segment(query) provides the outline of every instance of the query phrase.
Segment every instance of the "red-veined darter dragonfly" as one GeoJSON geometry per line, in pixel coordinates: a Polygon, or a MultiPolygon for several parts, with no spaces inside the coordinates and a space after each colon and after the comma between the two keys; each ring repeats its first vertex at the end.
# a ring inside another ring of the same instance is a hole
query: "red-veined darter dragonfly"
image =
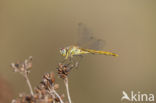
{"type": "Polygon", "coordinates": [[[92,36],[92,34],[88,29],[83,23],[79,23],[79,35],[81,40],[78,41],[78,45],[74,45],[68,46],[64,48],[61,48],[60,51],[61,55],[65,57],[65,59],[72,58],[75,56],[80,56],[84,54],[98,54],[110,56],[116,56],[114,57],[118,56],[118,54],[106,51],[98,50],[96,50],[100,48],[100,43],[102,43],[104,42],[100,39],[96,39],[96,38],[92,36]],[[93,47],[96,49],[81,48],[83,47],[77,46],[80,44],[88,44],[93,47]],[[86,43],[89,42],[91,43],[86,43]]]}

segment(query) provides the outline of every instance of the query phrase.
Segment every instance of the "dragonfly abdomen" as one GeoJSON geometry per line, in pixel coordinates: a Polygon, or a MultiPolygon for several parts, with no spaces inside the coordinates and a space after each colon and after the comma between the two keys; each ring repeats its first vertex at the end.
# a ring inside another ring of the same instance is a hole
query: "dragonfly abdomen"
{"type": "Polygon", "coordinates": [[[117,54],[110,52],[104,51],[100,51],[88,49],[83,49],[81,50],[86,51],[93,54],[99,54],[111,56],[119,56],[117,54]]]}

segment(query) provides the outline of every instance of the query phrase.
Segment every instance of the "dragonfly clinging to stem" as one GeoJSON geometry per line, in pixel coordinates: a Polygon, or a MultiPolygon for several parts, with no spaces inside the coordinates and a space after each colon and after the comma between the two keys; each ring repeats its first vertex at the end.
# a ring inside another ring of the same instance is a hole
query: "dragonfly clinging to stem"
{"type": "MultiPolygon", "coordinates": [[[[61,55],[65,57],[65,59],[71,58],[69,59],[73,58],[73,57],[78,55],[79,56],[83,55],[84,54],[98,54],[110,56],[116,56],[114,57],[118,56],[118,54],[110,52],[104,51],[99,50],[89,49],[82,48],[77,45],[70,45],[72,46],[68,46],[64,48],[61,48],[60,51],[61,55]]],[[[79,42],[79,43],[88,41],[88,39],[93,39],[93,37],[89,35],[92,34],[88,32],[86,27],[81,23],[78,25],[83,29],[79,31],[81,32],[79,33],[83,33],[80,35],[83,35],[84,41],[79,42]]],[[[93,45],[96,43],[96,44],[101,40],[95,41],[95,39],[93,45]]],[[[99,45],[96,45],[97,48],[99,45]]]]}
{"type": "Polygon", "coordinates": [[[64,57],[65,55],[65,59],[72,58],[73,56],[87,54],[100,54],[110,56],[117,56],[119,55],[111,52],[103,51],[101,51],[89,49],[80,48],[79,46],[72,45],[74,46],[70,46],[60,49],[60,52],[64,57]]]}

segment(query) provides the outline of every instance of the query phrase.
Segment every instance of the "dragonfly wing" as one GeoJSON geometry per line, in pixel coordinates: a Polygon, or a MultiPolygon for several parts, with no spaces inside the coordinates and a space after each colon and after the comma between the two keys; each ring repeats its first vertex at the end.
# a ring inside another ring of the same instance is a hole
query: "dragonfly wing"
{"type": "Polygon", "coordinates": [[[94,49],[98,50],[103,48],[105,43],[105,41],[101,39],[97,39],[93,34],[91,31],[91,30],[88,29],[85,24],[81,23],[79,23],[78,26],[78,33],[79,31],[78,36],[79,40],[78,38],[78,43],[77,44],[81,47],[90,49],[94,49]]]}
{"type": "Polygon", "coordinates": [[[89,49],[93,49],[98,50],[102,49],[104,46],[104,42],[105,44],[104,40],[100,39],[93,38],[89,46],[89,49]]]}
{"type": "Polygon", "coordinates": [[[93,33],[92,35],[91,31],[89,31],[87,27],[82,23],[79,23],[78,26],[78,37],[79,41],[78,39],[78,44],[81,45],[85,44],[90,40],[91,40],[93,33]]]}

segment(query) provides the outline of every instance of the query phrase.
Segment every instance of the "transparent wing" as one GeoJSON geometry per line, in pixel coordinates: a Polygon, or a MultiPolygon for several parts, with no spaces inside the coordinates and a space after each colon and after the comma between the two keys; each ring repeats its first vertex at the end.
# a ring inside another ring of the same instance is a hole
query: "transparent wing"
{"type": "Polygon", "coordinates": [[[77,43],[80,47],[85,48],[98,50],[103,48],[105,43],[105,41],[101,39],[96,38],[91,31],[91,30],[88,29],[85,24],[81,23],[79,23],[78,26],[78,42],[77,43]]]}
{"type": "MultiPolygon", "coordinates": [[[[88,29],[85,24],[81,23],[79,23],[78,26],[78,40],[76,44],[79,46],[81,47],[79,48],[89,49],[100,50],[104,47],[105,41],[101,39],[96,38],[92,32],[90,32],[92,31],[88,29]]],[[[75,68],[78,68],[79,64],[80,63],[82,58],[83,58],[83,55],[75,55],[74,57],[73,55],[72,62],[73,63],[75,68]]]]}

